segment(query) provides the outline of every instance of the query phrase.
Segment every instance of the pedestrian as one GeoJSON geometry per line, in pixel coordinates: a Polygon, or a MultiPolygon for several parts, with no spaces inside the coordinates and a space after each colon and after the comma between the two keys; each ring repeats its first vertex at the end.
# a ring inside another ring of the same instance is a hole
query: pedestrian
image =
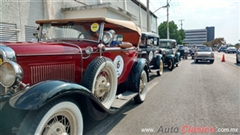
{"type": "Polygon", "coordinates": [[[184,55],[185,57],[183,58],[188,59],[189,49],[187,45],[185,43],[184,50],[184,55]]]}
{"type": "Polygon", "coordinates": [[[194,44],[194,49],[193,47],[194,55],[194,60],[196,58],[197,48],[196,44],[194,44]]]}

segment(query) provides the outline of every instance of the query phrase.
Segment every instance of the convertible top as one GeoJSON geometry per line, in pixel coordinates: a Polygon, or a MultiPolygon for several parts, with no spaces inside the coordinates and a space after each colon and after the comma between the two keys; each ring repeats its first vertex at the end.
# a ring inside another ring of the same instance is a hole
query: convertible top
{"type": "Polygon", "coordinates": [[[129,29],[135,31],[141,36],[141,30],[135,23],[131,21],[127,21],[114,19],[103,17],[96,17],[92,18],[77,18],[61,19],[57,19],[41,20],[36,20],[37,25],[38,24],[49,23],[60,23],[77,22],[105,22],[121,26],[129,29]]]}

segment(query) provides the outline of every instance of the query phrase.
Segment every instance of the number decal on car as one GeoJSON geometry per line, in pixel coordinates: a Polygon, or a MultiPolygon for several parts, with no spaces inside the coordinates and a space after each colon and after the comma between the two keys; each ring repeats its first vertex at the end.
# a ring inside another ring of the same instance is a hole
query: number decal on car
{"type": "Polygon", "coordinates": [[[121,75],[124,67],[124,62],[122,57],[123,56],[117,55],[114,60],[114,64],[116,68],[118,78],[120,75],[121,75]]]}
{"type": "Polygon", "coordinates": [[[150,62],[153,58],[153,53],[154,52],[150,51],[149,56],[149,60],[150,62]]]}

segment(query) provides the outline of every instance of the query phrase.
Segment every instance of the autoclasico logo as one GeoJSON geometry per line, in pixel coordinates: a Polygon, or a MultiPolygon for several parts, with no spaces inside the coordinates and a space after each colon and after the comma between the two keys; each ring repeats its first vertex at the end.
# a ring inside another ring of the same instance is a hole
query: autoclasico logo
{"type": "Polygon", "coordinates": [[[149,132],[166,133],[178,133],[180,132],[184,134],[187,133],[199,133],[206,134],[210,133],[221,132],[230,133],[230,132],[234,133],[238,132],[238,128],[217,128],[213,126],[193,126],[185,125],[181,127],[182,128],[171,126],[173,127],[168,127],[160,126],[157,130],[157,131],[151,128],[152,129],[146,128],[142,129],[142,132],[149,132]]]}
{"type": "Polygon", "coordinates": [[[185,125],[180,128],[178,127],[166,127],[160,126],[157,132],[160,133],[180,133],[178,132],[185,133],[214,133],[216,131],[215,127],[211,126],[212,127],[204,126],[199,127],[201,126],[196,127],[194,126],[189,126],[185,125]]]}

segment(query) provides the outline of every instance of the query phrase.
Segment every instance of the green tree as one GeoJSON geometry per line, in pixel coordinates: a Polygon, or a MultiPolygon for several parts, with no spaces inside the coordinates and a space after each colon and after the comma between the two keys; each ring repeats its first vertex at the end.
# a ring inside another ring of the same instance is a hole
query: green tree
{"type": "MultiPolygon", "coordinates": [[[[185,33],[183,29],[178,30],[178,28],[176,24],[175,25],[174,21],[170,21],[169,24],[169,38],[171,39],[175,39],[177,42],[177,44],[183,44],[183,40],[185,39],[185,33]]],[[[166,39],[167,37],[167,22],[165,21],[161,23],[158,27],[158,32],[161,39],[166,39]]]]}

